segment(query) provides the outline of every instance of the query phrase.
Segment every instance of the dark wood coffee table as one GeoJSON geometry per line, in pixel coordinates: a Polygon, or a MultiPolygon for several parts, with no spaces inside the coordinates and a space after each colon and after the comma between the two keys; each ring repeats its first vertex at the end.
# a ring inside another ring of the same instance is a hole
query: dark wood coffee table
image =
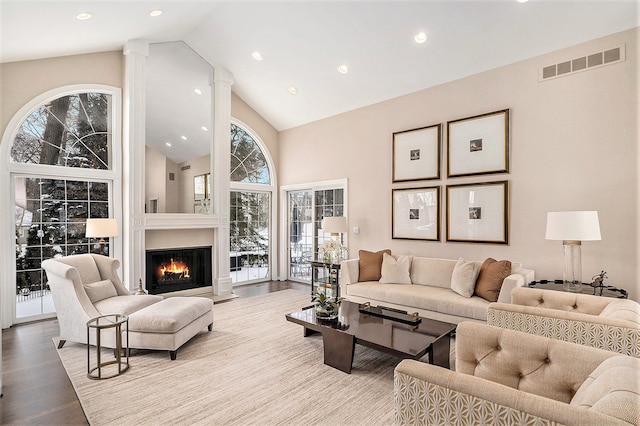
{"type": "Polygon", "coordinates": [[[360,304],[347,301],[342,301],[338,320],[330,321],[317,318],[313,306],[286,315],[286,320],[304,326],[304,337],[314,333],[321,333],[323,338],[324,356],[324,363],[347,373],[351,372],[356,343],[402,358],[419,359],[428,354],[428,362],[446,368],[450,368],[450,339],[457,325],[424,318],[416,326],[391,319],[360,312],[360,304]]]}

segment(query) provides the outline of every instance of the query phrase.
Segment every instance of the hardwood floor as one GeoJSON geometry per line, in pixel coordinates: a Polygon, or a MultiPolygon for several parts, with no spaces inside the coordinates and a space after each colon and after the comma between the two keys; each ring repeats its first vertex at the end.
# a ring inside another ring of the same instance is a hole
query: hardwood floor
{"type": "MultiPolygon", "coordinates": [[[[71,383],[57,354],[52,338],[59,335],[58,320],[47,320],[27,324],[17,325],[2,331],[2,354],[3,396],[0,400],[0,424],[5,425],[13,424],[44,425],[87,425],[88,423],[71,383]]],[[[292,288],[301,291],[310,291],[308,285],[287,281],[277,282],[274,281],[235,287],[233,292],[240,297],[249,297],[292,288]]]]}

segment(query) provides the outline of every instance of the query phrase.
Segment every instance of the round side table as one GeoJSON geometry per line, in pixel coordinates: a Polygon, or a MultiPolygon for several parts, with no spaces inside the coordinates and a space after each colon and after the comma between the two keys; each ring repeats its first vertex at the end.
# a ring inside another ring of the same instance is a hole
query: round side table
{"type": "MultiPolygon", "coordinates": [[[[611,286],[594,287],[587,283],[583,283],[582,286],[581,294],[585,294],[616,298],[624,299],[628,299],[628,292],[624,289],[611,286]]],[[[533,281],[528,284],[528,287],[561,291],[566,291],[563,286],[564,281],[559,279],[554,280],[545,280],[533,281]]]]}
{"type": "Polygon", "coordinates": [[[128,316],[119,314],[110,314],[97,317],[87,321],[87,377],[96,380],[106,379],[114,377],[128,370],[129,366],[129,349],[128,316]],[[115,335],[115,346],[114,351],[115,359],[102,362],[101,332],[107,329],[114,329],[115,335]],[[91,358],[90,331],[95,329],[97,362],[96,366],[92,367],[91,358]],[[113,373],[104,376],[102,368],[109,365],[117,365],[117,370],[113,373]],[[123,331],[123,326],[124,324],[125,342],[124,348],[122,343],[123,331]],[[122,356],[123,347],[125,350],[125,357],[122,356]]]}

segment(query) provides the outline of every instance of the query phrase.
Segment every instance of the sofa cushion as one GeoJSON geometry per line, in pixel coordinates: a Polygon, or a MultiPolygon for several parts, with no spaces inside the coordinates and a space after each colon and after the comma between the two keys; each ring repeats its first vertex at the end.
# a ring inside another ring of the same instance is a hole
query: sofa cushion
{"type": "Polygon", "coordinates": [[[631,424],[640,424],[640,380],[638,380],[640,369],[640,359],[627,356],[618,356],[607,359],[595,369],[578,389],[571,401],[571,405],[593,410],[607,415],[618,418],[631,424]]]}
{"type": "Polygon", "coordinates": [[[640,326],[640,304],[632,300],[620,300],[609,303],[600,314],[601,317],[614,318],[629,321],[634,323],[640,326]]]}
{"type": "Polygon", "coordinates": [[[410,274],[412,283],[416,284],[450,289],[453,270],[456,264],[456,260],[450,259],[443,259],[423,257],[414,256],[412,262],[410,274]]]}
{"type": "Polygon", "coordinates": [[[83,286],[88,297],[91,302],[95,303],[107,298],[117,296],[117,292],[111,280],[107,278],[107,280],[98,281],[93,283],[85,284],[83,286]]]}
{"type": "Polygon", "coordinates": [[[372,252],[364,250],[359,250],[359,276],[358,281],[378,281],[381,277],[381,269],[384,253],[391,254],[391,249],[386,249],[378,252],[372,252]]]}
{"type": "Polygon", "coordinates": [[[451,283],[451,289],[462,296],[467,297],[467,298],[473,296],[476,282],[479,270],[479,266],[477,262],[473,261],[466,261],[460,257],[456,263],[452,274],[451,283]]]}
{"type": "Polygon", "coordinates": [[[164,298],[158,295],[126,295],[107,298],[95,303],[94,306],[102,315],[113,314],[118,314],[129,315],[139,310],[163,300],[164,298]]]}
{"type": "Polygon", "coordinates": [[[487,309],[489,302],[479,297],[464,298],[449,289],[419,285],[403,284],[383,284],[376,282],[360,282],[346,286],[346,294],[342,294],[349,299],[349,296],[360,297],[369,301],[374,305],[394,304],[406,307],[409,312],[414,308],[483,321],[487,321],[487,309]]]}
{"type": "Polygon", "coordinates": [[[483,263],[479,271],[474,294],[483,298],[491,302],[496,302],[498,298],[504,279],[511,274],[511,270],[512,266],[510,261],[506,260],[497,261],[491,258],[487,258],[483,263]]]}
{"type": "Polygon", "coordinates": [[[381,268],[381,277],[379,283],[398,284],[411,284],[410,271],[412,256],[407,255],[395,256],[385,253],[383,253],[383,260],[381,268]]]}
{"type": "Polygon", "coordinates": [[[213,309],[213,302],[211,299],[202,297],[169,297],[158,303],[151,305],[132,314],[129,318],[129,330],[132,331],[152,333],[175,333],[201,316],[209,312],[213,309]]]}

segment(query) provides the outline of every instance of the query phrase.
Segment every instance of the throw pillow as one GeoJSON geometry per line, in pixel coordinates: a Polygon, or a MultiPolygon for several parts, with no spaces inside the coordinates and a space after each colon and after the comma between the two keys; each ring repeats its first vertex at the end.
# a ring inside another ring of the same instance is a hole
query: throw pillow
{"type": "Polygon", "coordinates": [[[507,260],[496,261],[496,259],[488,258],[482,264],[479,271],[474,294],[491,302],[496,302],[504,279],[511,274],[511,262],[507,260]]]}
{"type": "Polygon", "coordinates": [[[411,261],[413,256],[407,255],[403,255],[395,257],[387,253],[383,253],[383,260],[381,268],[381,277],[379,281],[380,283],[395,284],[411,284],[410,272],[411,261]]]}
{"type": "Polygon", "coordinates": [[[111,280],[108,279],[84,285],[85,291],[91,302],[94,303],[107,298],[117,296],[117,292],[111,280]]]}
{"type": "Polygon", "coordinates": [[[466,261],[461,258],[459,258],[453,270],[451,281],[451,289],[462,296],[470,298],[474,293],[479,270],[477,263],[474,261],[466,261]]]}
{"type": "Polygon", "coordinates": [[[377,252],[373,252],[362,250],[359,251],[359,277],[358,281],[362,282],[367,281],[378,281],[381,276],[381,268],[383,260],[383,253],[391,254],[391,250],[387,249],[377,252]]]}

